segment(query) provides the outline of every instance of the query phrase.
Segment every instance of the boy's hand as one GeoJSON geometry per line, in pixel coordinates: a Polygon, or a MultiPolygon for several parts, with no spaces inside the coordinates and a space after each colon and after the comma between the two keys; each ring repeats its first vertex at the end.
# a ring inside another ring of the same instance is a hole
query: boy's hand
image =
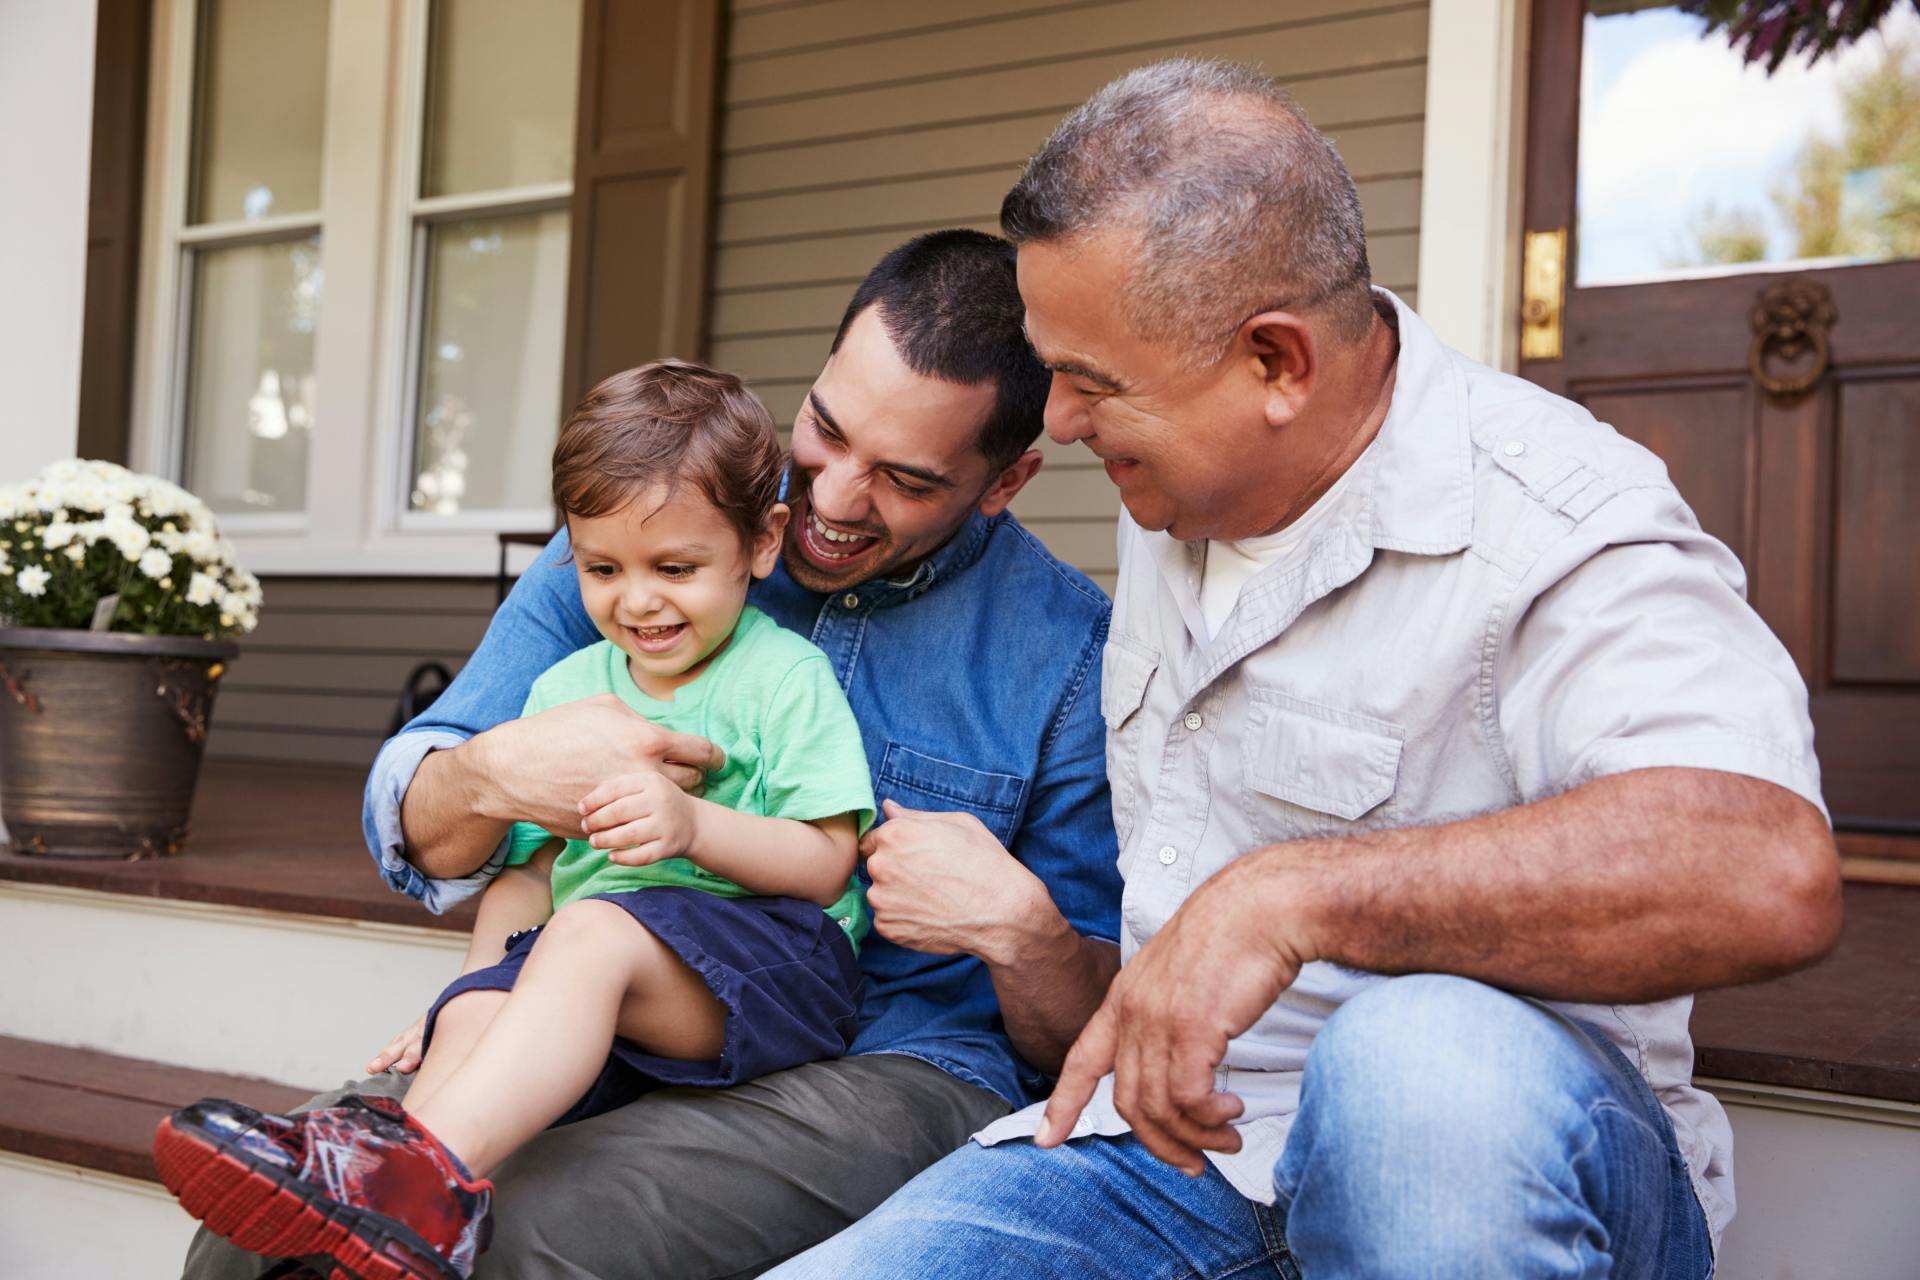
{"type": "Polygon", "coordinates": [[[390,1069],[400,1074],[411,1074],[419,1068],[423,1054],[422,1045],[426,1016],[424,1012],[414,1023],[393,1038],[368,1064],[366,1070],[370,1076],[390,1069]]]}
{"type": "Polygon", "coordinates": [[[646,772],[623,775],[600,784],[581,803],[582,827],[592,847],[606,851],[610,861],[623,865],[640,866],[687,854],[695,840],[697,803],[660,773],[646,772]]]}

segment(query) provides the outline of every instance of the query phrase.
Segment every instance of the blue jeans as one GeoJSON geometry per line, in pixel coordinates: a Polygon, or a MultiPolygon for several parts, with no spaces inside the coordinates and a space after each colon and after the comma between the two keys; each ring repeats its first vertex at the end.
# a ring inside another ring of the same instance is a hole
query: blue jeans
{"type": "Polygon", "coordinates": [[[1049,1152],[1020,1141],[986,1149],[971,1144],[928,1169],[856,1225],[771,1274],[790,1280],[868,1275],[915,1276],[1204,1277],[1388,1280],[1398,1277],[1600,1277],[1696,1280],[1712,1273],[1708,1231],[1666,1116],[1640,1075],[1597,1031],[1479,983],[1435,974],[1385,981],[1344,1005],[1324,1026],[1308,1058],[1300,1112],[1274,1175],[1278,1201],[1271,1209],[1242,1197],[1214,1169],[1194,1180],[1157,1161],[1133,1138],[1085,1138],[1049,1152]]]}

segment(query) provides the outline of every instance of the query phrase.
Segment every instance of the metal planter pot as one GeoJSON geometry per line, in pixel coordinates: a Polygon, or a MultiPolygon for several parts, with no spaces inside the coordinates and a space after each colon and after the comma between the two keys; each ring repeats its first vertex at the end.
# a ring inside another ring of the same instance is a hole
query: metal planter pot
{"type": "Polygon", "coordinates": [[[233,643],[91,631],[0,628],[0,809],[15,853],[38,855],[134,859],[174,855],[183,843],[219,677],[239,650],[233,643]]]}

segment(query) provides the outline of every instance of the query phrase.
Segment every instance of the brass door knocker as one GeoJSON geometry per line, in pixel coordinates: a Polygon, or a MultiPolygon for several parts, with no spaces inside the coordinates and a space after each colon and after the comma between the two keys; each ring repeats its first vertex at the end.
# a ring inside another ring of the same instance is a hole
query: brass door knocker
{"type": "Polygon", "coordinates": [[[1800,280],[1764,288],[1750,315],[1754,336],[1750,351],[1749,367],[1754,380],[1769,395],[1786,399],[1802,395],[1813,387],[1828,368],[1830,358],[1829,331],[1838,316],[1826,286],[1800,280]],[[1769,367],[1773,360],[1796,363],[1810,352],[1812,358],[1796,373],[1772,373],[1769,367]]]}

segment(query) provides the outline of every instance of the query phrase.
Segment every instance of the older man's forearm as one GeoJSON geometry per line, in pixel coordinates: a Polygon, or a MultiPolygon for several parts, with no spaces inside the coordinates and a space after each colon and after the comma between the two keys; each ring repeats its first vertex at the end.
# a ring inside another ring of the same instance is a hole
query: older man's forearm
{"type": "Polygon", "coordinates": [[[486,863],[511,825],[507,819],[489,816],[491,790],[479,737],[458,747],[430,752],[421,761],[401,802],[401,823],[407,859],[425,875],[438,879],[456,879],[474,874],[486,863]]]}
{"type": "Polygon", "coordinates": [[[1048,1075],[1057,1074],[1075,1040],[1102,1001],[1120,963],[1117,945],[1078,934],[1048,899],[1021,931],[1007,935],[985,958],[1009,1038],[1025,1060],[1048,1075]]]}
{"type": "Polygon", "coordinates": [[[1591,1003],[1635,1003],[1779,975],[1818,959],[1837,937],[1840,915],[1838,864],[1831,833],[1817,809],[1791,792],[1754,778],[1704,769],[1662,768],[1607,776],[1549,800],[1447,825],[1269,846],[1228,866],[1182,909],[1198,908],[1202,895],[1224,903],[1255,894],[1260,906],[1250,917],[1271,922],[1270,939],[1304,959],[1323,959],[1378,973],[1446,972],[1544,998],[1591,1003]]]}

